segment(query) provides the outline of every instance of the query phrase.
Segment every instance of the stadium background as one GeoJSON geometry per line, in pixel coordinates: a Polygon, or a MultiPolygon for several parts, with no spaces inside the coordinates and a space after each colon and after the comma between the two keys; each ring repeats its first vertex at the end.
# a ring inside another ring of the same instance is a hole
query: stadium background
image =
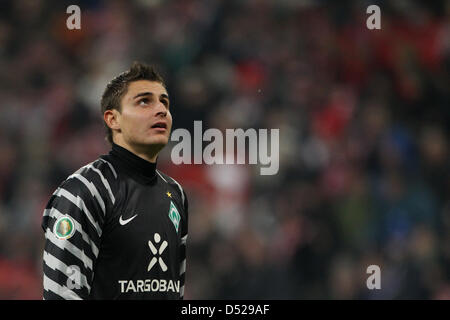
{"type": "Polygon", "coordinates": [[[190,199],[190,223],[186,299],[315,299],[450,299],[450,193],[449,148],[450,99],[450,1],[307,1],[301,0],[231,1],[207,0],[71,1],[14,0],[0,3],[0,299],[41,299],[41,280],[43,236],[40,226],[43,209],[51,193],[70,173],[108,151],[98,106],[102,90],[111,77],[129,67],[133,59],[155,64],[167,79],[175,127],[192,130],[194,120],[202,120],[205,128],[280,128],[280,170],[276,176],[260,176],[258,166],[190,165],[177,166],[170,164],[170,145],[161,155],[158,166],[183,184],[190,199]],[[381,6],[382,30],[366,29],[366,7],[372,3],[381,6]],[[66,29],[66,7],[77,3],[81,9],[81,31],[71,31],[66,29]],[[382,290],[368,291],[366,268],[373,263],[381,267],[382,290]]]}

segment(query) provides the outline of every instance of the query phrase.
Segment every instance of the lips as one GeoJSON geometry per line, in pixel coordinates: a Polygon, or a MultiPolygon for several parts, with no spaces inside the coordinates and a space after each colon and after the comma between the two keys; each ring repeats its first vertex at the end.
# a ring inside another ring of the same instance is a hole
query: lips
{"type": "Polygon", "coordinates": [[[156,122],[155,124],[150,127],[153,128],[167,129],[167,125],[166,122],[160,121],[161,122],[156,122]]]}

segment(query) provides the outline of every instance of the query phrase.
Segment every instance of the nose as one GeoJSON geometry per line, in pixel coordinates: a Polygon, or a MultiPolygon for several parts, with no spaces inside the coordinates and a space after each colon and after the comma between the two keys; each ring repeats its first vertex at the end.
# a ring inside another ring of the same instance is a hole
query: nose
{"type": "Polygon", "coordinates": [[[167,113],[167,110],[160,110],[162,111],[158,111],[156,115],[157,116],[166,117],[167,113]]]}
{"type": "Polygon", "coordinates": [[[167,116],[167,111],[168,113],[167,109],[164,104],[160,102],[159,104],[158,102],[158,107],[157,111],[156,116],[160,116],[165,117],[167,116]]]}

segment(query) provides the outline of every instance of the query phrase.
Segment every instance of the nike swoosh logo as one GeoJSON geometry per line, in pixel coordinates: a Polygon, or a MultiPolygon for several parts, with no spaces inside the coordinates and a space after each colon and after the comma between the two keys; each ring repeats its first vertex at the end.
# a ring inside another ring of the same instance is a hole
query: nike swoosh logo
{"type": "Polygon", "coordinates": [[[120,225],[122,225],[122,226],[127,224],[134,219],[137,215],[137,214],[132,217],[128,219],[124,220],[123,221],[122,216],[120,216],[119,221],[120,225]]]}

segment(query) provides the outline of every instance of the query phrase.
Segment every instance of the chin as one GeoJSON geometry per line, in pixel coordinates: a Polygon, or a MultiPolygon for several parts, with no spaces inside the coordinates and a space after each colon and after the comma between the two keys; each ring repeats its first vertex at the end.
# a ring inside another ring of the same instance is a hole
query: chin
{"type": "Polygon", "coordinates": [[[151,137],[151,138],[146,140],[144,143],[145,145],[152,146],[158,146],[162,148],[166,145],[167,145],[169,139],[167,138],[169,137],[151,137]]]}

